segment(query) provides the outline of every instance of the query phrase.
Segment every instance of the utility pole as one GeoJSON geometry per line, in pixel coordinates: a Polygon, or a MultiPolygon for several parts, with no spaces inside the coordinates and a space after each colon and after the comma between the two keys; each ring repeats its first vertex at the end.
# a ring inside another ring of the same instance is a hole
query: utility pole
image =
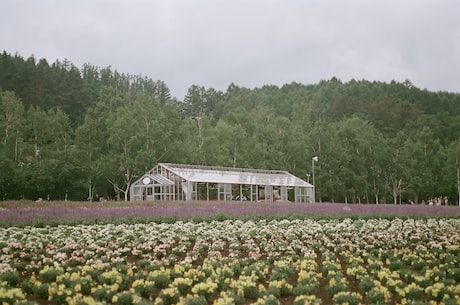
{"type": "Polygon", "coordinates": [[[318,156],[316,156],[312,158],[312,176],[313,192],[313,199],[315,203],[316,201],[316,190],[315,179],[314,162],[317,162],[318,160],[318,156]]]}

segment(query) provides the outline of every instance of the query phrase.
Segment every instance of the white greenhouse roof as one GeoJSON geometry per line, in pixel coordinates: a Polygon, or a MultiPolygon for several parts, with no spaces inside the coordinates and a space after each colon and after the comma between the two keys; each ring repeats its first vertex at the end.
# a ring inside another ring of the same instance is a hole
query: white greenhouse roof
{"type": "MultiPolygon", "coordinates": [[[[170,185],[174,185],[174,182],[165,177],[164,177],[161,175],[153,175],[147,174],[145,175],[144,176],[144,180],[146,176],[147,177],[154,183],[156,184],[165,186],[170,185]]],[[[144,184],[146,184],[145,182],[144,184]]],[[[148,182],[147,184],[149,184],[148,182]]]]}
{"type": "Polygon", "coordinates": [[[188,181],[193,182],[227,183],[232,184],[263,185],[298,187],[312,187],[312,185],[301,179],[285,171],[273,170],[263,170],[236,168],[206,166],[160,163],[159,165],[188,181]]]}

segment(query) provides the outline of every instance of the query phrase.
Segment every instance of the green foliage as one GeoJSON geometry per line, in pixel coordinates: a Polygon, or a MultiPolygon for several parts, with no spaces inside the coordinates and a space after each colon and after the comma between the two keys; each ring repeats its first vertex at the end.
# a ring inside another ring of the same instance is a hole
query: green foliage
{"type": "Polygon", "coordinates": [[[33,286],[33,293],[40,299],[47,300],[48,298],[48,296],[49,284],[45,283],[44,284],[36,285],[33,286]]]}
{"type": "Polygon", "coordinates": [[[20,276],[18,272],[7,271],[0,274],[0,282],[6,282],[9,286],[10,287],[17,287],[20,281],[20,276]]]}
{"type": "Polygon", "coordinates": [[[208,303],[208,302],[204,296],[198,295],[187,295],[187,296],[184,301],[185,304],[188,305],[207,305],[208,303]]]}
{"type": "Polygon", "coordinates": [[[11,55],[4,51],[0,56],[0,165],[0,200],[12,199],[93,200],[103,198],[127,199],[130,183],[160,161],[182,163],[286,170],[301,178],[312,172],[311,156],[319,156],[315,171],[317,197],[319,201],[350,202],[359,203],[420,202],[434,197],[447,196],[452,204],[458,199],[458,187],[460,116],[460,93],[421,91],[408,81],[387,83],[351,80],[345,84],[335,77],[310,86],[297,83],[249,89],[230,84],[225,93],[193,84],[182,101],[173,98],[165,82],[117,72],[108,67],[102,69],[86,64],[80,70],[67,60],[49,64],[45,59],[23,58],[19,54],[11,55]]]}

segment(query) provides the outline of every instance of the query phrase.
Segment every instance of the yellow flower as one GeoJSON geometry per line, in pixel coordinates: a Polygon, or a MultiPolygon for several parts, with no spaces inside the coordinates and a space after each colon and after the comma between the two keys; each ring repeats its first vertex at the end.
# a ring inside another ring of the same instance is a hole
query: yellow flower
{"type": "MultiPolygon", "coordinates": [[[[21,300],[25,299],[25,296],[20,288],[15,288],[9,289],[2,287],[0,287],[0,299],[5,300],[21,300]]],[[[9,304],[8,302],[4,302],[4,304],[9,304]]]]}
{"type": "Polygon", "coordinates": [[[336,285],[336,280],[333,278],[329,280],[329,286],[331,287],[335,287],[336,285]]]}
{"type": "Polygon", "coordinates": [[[91,266],[87,265],[84,265],[82,269],[82,271],[84,274],[88,273],[92,270],[91,266]]]}
{"type": "Polygon", "coordinates": [[[460,295],[460,284],[459,284],[455,286],[454,291],[456,295],[460,295]]]}
{"type": "Polygon", "coordinates": [[[178,273],[182,273],[181,274],[185,272],[186,268],[182,265],[179,264],[174,266],[174,271],[178,273]]]}
{"type": "Polygon", "coordinates": [[[76,272],[74,272],[70,274],[70,280],[72,281],[76,281],[80,278],[80,274],[76,272]]]}
{"type": "Polygon", "coordinates": [[[215,300],[213,304],[214,305],[232,305],[235,303],[233,298],[229,296],[227,292],[222,292],[220,297],[215,300]]]}
{"type": "Polygon", "coordinates": [[[260,284],[259,285],[258,289],[260,293],[262,293],[266,291],[266,289],[264,285],[260,284]]]}
{"type": "Polygon", "coordinates": [[[295,298],[294,303],[300,303],[306,305],[317,305],[321,304],[321,300],[319,299],[317,299],[315,295],[300,295],[295,298]]]}

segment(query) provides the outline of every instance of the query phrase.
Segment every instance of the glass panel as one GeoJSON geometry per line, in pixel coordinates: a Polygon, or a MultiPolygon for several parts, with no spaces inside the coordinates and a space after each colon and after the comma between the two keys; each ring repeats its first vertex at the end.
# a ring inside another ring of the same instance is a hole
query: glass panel
{"type": "Polygon", "coordinates": [[[286,202],[288,201],[288,195],[287,188],[286,186],[282,186],[281,189],[281,201],[286,202]]]}
{"type": "Polygon", "coordinates": [[[257,197],[258,191],[258,186],[256,185],[251,185],[251,189],[250,200],[253,201],[258,201],[258,195],[257,197]]]}

